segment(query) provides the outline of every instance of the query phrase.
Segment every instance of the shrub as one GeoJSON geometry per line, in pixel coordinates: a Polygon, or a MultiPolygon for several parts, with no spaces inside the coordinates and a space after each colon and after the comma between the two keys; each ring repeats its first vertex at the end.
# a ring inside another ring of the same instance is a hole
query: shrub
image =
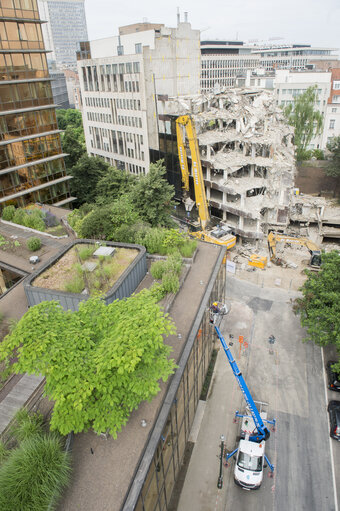
{"type": "Polygon", "coordinates": [[[5,236],[0,235],[0,247],[5,246],[8,244],[8,243],[4,237],[5,236]]]}
{"type": "Polygon", "coordinates": [[[97,247],[96,246],[93,246],[89,247],[84,247],[80,248],[78,252],[79,256],[82,261],[85,261],[92,256],[97,247]]]}
{"type": "Polygon", "coordinates": [[[179,275],[181,271],[182,267],[182,258],[179,252],[177,251],[168,257],[166,262],[165,265],[166,269],[165,270],[166,273],[171,272],[177,274],[175,275],[179,275]]]}
{"type": "Polygon", "coordinates": [[[166,262],[161,260],[159,261],[153,262],[151,265],[150,271],[153,278],[159,280],[157,279],[161,279],[163,275],[166,270],[166,262]]]}
{"type": "Polygon", "coordinates": [[[149,253],[158,253],[162,255],[166,255],[166,247],[164,247],[163,242],[166,235],[166,229],[156,228],[151,228],[146,231],[142,245],[144,245],[149,253]]]}
{"type": "Polygon", "coordinates": [[[19,208],[17,208],[13,216],[12,221],[20,225],[24,225],[24,219],[27,214],[23,209],[19,208]]]}
{"type": "Polygon", "coordinates": [[[27,241],[27,248],[31,251],[36,251],[40,249],[41,247],[41,241],[39,238],[35,237],[30,237],[27,241]]]}
{"type": "Polygon", "coordinates": [[[162,286],[165,292],[168,293],[177,293],[179,289],[179,280],[177,275],[173,272],[168,272],[163,275],[162,282],[162,286]]]}
{"type": "Polygon", "coordinates": [[[182,256],[188,258],[192,257],[197,247],[197,241],[195,240],[186,240],[183,245],[179,247],[179,250],[182,256]]]}
{"type": "Polygon", "coordinates": [[[7,457],[9,453],[9,452],[6,448],[4,443],[0,439],[0,466],[7,457]]]}
{"type": "Polygon", "coordinates": [[[10,206],[6,206],[3,210],[2,215],[3,220],[7,221],[11,221],[13,219],[15,212],[15,206],[11,205],[10,206]]]}
{"type": "Polygon", "coordinates": [[[18,448],[11,451],[7,459],[0,468],[0,509],[4,511],[23,510],[47,511],[51,500],[54,508],[63,488],[68,483],[70,472],[70,462],[69,455],[62,450],[60,439],[55,435],[44,435],[26,440],[18,448]]]}
{"type": "Polygon", "coordinates": [[[85,286],[83,277],[81,275],[77,274],[73,279],[65,284],[65,291],[72,293],[80,294],[83,290],[85,286]]]}
{"type": "Polygon", "coordinates": [[[324,152],[320,149],[314,149],[312,152],[312,157],[314,157],[318,160],[323,160],[325,159],[324,154],[324,152]]]}
{"type": "Polygon", "coordinates": [[[18,441],[20,443],[34,436],[42,434],[43,417],[40,413],[31,414],[23,407],[16,415],[16,424],[13,428],[13,433],[15,437],[18,441]]]}

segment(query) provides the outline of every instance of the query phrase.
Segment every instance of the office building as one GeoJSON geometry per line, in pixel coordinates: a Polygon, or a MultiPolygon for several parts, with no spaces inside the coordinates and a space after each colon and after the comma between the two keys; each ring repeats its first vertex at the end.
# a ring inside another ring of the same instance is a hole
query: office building
{"type": "Polygon", "coordinates": [[[0,207],[11,204],[22,206],[36,202],[59,205],[68,203],[72,200],[70,196],[68,182],[71,177],[66,175],[59,130],[57,124],[47,63],[41,28],[41,24],[36,0],[8,0],[0,4],[0,72],[1,76],[0,87],[0,207]]]}
{"type": "Polygon", "coordinates": [[[215,89],[218,87],[234,87],[239,77],[246,77],[247,70],[263,69],[267,72],[275,71],[279,69],[302,70],[311,69],[315,67],[314,61],[323,62],[328,62],[338,57],[334,53],[336,49],[311,47],[310,45],[252,45],[239,41],[216,41],[201,41],[202,68],[201,71],[201,88],[203,92],[215,89]]]}
{"type": "Polygon", "coordinates": [[[82,43],[78,57],[78,67],[83,107],[83,120],[87,150],[90,155],[102,157],[113,166],[135,174],[146,174],[149,168],[149,148],[159,149],[159,126],[162,121],[164,98],[199,93],[200,58],[199,30],[192,30],[186,19],[182,24],[179,20],[177,28],[169,28],[159,24],[142,23],[120,28],[118,36],[82,43]]]}
{"type": "Polygon", "coordinates": [[[76,53],[79,41],[86,41],[88,38],[84,4],[84,0],[38,0],[39,13],[41,19],[47,22],[42,27],[44,40],[46,49],[51,51],[47,58],[49,62],[55,62],[57,68],[61,69],[68,68],[76,70],[76,53]]]}

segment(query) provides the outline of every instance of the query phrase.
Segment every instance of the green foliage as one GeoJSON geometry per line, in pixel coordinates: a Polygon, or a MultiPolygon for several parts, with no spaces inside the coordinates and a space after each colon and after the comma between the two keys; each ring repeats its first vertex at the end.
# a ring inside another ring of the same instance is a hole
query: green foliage
{"type": "Polygon", "coordinates": [[[27,210],[22,208],[16,208],[13,216],[11,221],[20,225],[24,225],[25,226],[42,232],[46,230],[45,224],[43,219],[45,214],[39,209],[31,209],[27,210]]]}
{"type": "MultiPolygon", "coordinates": [[[[294,308],[295,312],[300,314],[301,325],[307,329],[307,335],[306,340],[311,340],[318,345],[323,346],[330,344],[335,344],[340,351],[340,255],[335,251],[326,254],[322,254],[322,263],[321,270],[316,273],[307,270],[308,278],[301,289],[303,297],[296,300],[294,308]]],[[[338,370],[340,370],[340,364],[338,364],[338,370]]]]}
{"type": "Polygon", "coordinates": [[[8,243],[4,237],[5,236],[0,235],[0,247],[5,247],[8,243]]]}
{"type": "Polygon", "coordinates": [[[82,121],[82,115],[79,110],[71,109],[57,109],[56,113],[58,125],[60,130],[65,130],[69,127],[78,128],[83,128],[82,121]]]}
{"type": "Polygon", "coordinates": [[[87,156],[86,150],[86,146],[84,136],[82,129],[78,130],[72,127],[67,127],[62,137],[62,148],[64,153],[68,153],[68,156],[65,157],[65,163],[68,170],[72,169],[73,166],[77,164],[81,157],[85,155],[87,156]]]}
{"type": "Polygon", "coordinates": [[[99,204],[105,204],[110,203],[120,198],[124,194],[129,193],[136,182],[136,176],[130,174],[122,170],[117,169],[109,166],[107,173],[98,181],[96,189],[96,202],[99,204]]]}
{"type": "Polygon", "coordinates": [[[83,238],[92,239],[109,239],[112,234],[111,209],[109,205],[105,207],[97,207],[85,216],[82,220],[78,228],[80,228],[80,234],[83,238]]]}
{"type": "Polygon", "coordinates": [[[96,188],[99,181],[108,171],[110,165],[98,157],[90,157],[86,154],[83,154],[71,168],[69,173],[74,177],[71,181],[71,190],[77,198],[76,205],[79,206],[85,203],[94,203],[96,198],[96,188]]]}
{"type": "Polygon", "coordinates": [[[9,453],[9,451],[7,450],[5,445],[3,441],[1,439],[0,442],[0,468],[2,464],[7,457],[9,453]]]}
{"type": "Polygon", "coordinates": [[[294,142],[296,146],[296,156],[298,161],[300,161],[306,156],[305,152],[313,136],[315,136],[321,133],[323,124],[323,119],[322,115],[315,107],[318,96],[317,91],[318,87],[315,85],[310,87],[302,94],[295,98],[294,104],[290,104],[284,109],[284,113],[290,125],[294,126],[295,128],[294,142]]]}
{"type": "Polygon", "coordinates": [[[21,208],[16,208],[15,212],[11,221],[20,225],[25,225],[24,223],[24,219],[27,214],[25,210],[21,208]]]}
{"type": "Polygon", "coordinates": [[[197,240],[193,240],[187,239],[183,245],[179,247],[179,250],[182,256],[188,258],[192,257],[197,247],[197,240]]]}
{"type": "Polygon", "coordinates": [[[162,286],[165,292],[168,293],[177,293],[179,289],[179,281],[178,277],[176,273],[172,271],[164,273],[164,274],[162,278],[162,286]]]}
{"type": "Polygon", "coordinates": [[[83,290],[85,288],[85,284],[84,279],[82,275],[77,274],[69,281],[65,283],[65,291],[72,293],[80,294],[83,290]]]}
{"type": "Polygon", "coordinates": [[[42,435],[29,438],[23,442],[18,448],[11,450],[7,458],[0,467],[0,510],[5,511],[31,510],[38,511],[46,511],[52,500],[53,504],[52,510],[56,508],[57,499],[68,482],[70,474],[70,456],[63,452],[60,440],[56,435],[42,435]]]}
{"type": "Polygon", "coordinates": [[[30,237],[27,241],[27,248],[31,251],[36,251],[40,249],[41,247],[41,242],[40,238],[34,237],[30,237]]]}
{"type": "Polygon", "coordinates": [[[173,208],[174,187],[167,182],[164,178],[166,171],[162,159],[156,163],[150,165],[149,173],[143,177],[141,175],[129,194],[130,201],[136,211],[143,220],[153,226],[167,226],[172,225],[170,214],[173,208]]]}
{"type": "Polygon", "coordinates": [[[318,160],[325,160],[324,153],[321,149],[314,149],[312,152],[312,157],[316,158],[318,160]]]}
{"type": "Polygon", "coordinates": [[[326,174],[329,176],[336,177],[340,177],[340,136],[336,137],[333,137],[329,143],[327,144],[327,148],[331,153],[331,157],[330,162],[327,168],[326,169],[326,174]]]}
{"type": "Polygon", "coordinates": [[[39,413],[30,414],[24,407],[15,415],[15,424],[13,428],[13,432],[16,439],[20,443],[28,439],[38,435],[42,434],[43,430],[42,428],[43,424],[43,416],[39,413]]]}
{"type": "Polygon", "coordinates": [[[81,261],[85,261],[90,258],[97,248],[96,246],[91,246],[87,247],[83,247],[79,248],[78,253],[81,260],[81,261]]]}
{"type": "Polygon", "coordinates": [[[165,261],[163,260],[158,260],[160,261],[156,261],[151,264],[150,271],[153,278],[159,280],[161,279],[166,269],[165,261]]]}
{"type": "Polygon", "coordinates": [[[20,247],[21,243],[20,245],[20,242],[17,240],[14,241],[14,246],[16,247],[20,247]]]}
{"type": "Polygon", "coordinates": [[[136,237],[136,243],[138,243],[145,246],[147,250],[150,254],[157,253],[164,255],[166,254],[166,248],[163,243],[166,235],[166,230],[162,228],[149,228],[140,232],[136,237]]]}
{"type": "Polygon", "coordinates": [[[2,212],[2,216],[3,220],[8,221],[12,221],[15,211],[15,205],[5,206],[2,212]]]}
{"type": "Polygon", "coordinates": [[[182,262],[182,258],[179,252],[175,252],[168,257],[166,263],[166,272],[169,272],[174,273],[177,275],[179,275],[181,271],[183,263],[182,262]]]}
{"type": "Polygon", "coordinates": [[[156,303],[156,297],[159,291],[145,290],[124,300],[118,300],[108,305],[98,298],[92,298],[80,304],[78,312],[64,311],[57,302],[43,302],[29,309],[21,319],[12,333],[6,337],[0,345],[0,360],[9,364],[15,350],[17,357],[11,367],[14,373],[43,374],[46,379],[45,391],[47,396],[55,402],[51,420],[51,428],[65,435],[72,430],[76,433],[92,428],[99,433],[109,431],[114,437],[127,421],[130,414],[143,400],[150,400],[159,392],[159,379],[166,381],[174,368],[173,360],[167,360],[172,348],[164,344],[162,337],[174,333],[174,327],[168,316],[164,314],[156,303]]]}

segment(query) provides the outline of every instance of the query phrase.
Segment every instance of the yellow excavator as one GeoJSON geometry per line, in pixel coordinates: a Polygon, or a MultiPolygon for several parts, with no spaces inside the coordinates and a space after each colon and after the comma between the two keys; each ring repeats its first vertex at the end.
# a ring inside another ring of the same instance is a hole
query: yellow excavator
{"type": "Polygon", "coordinates": [[[311,257],[309,264],[312,268],[320,268],[321,264],[321,252],[319,247],[307,238],[301,238],[273,232],[270,232],[267,239],[269,248],[270,258],[275,264],[280,264],[281,262],[280,258],[277,257],[276,252],[276,243],[280,241],[284,241],[288,243],[295,243],[305,247],[310,251],[311,257]]]}
{"type": "Polygon", "coordinates": [[[185,144],[182,129],[184,128],[187,136],[190,150],[192,163],[191,167],[194,184],[195,199],[199,217],[201,230],[190,232],[191,235],[203,241],[225,246],[230,249],[236,245],[236,237],[228,226],[221,224],[212,229],[208,229],[210,218],[206,196],[203,176],[199,152],[199,148],[194,123],[189,115],[184,115],[176,118],[176,127],[178,151],[184,192],[184,204],[189,204],[193,205],[193,201],[189,197],[189,171],[185,144]]]}

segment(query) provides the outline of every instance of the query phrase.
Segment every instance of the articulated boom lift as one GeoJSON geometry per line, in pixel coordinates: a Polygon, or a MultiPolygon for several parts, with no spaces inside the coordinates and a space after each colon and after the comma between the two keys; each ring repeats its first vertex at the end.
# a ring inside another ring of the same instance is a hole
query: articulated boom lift
{"type": "Polygon", "coordinates": [[[235,416],[243,419],[241,430],[241,439],[238,447],[233,451],[226,455],[226,461],[238,453],[235,466],[234,475],[235,483],[245,489],[256,489],[260,487],[263,478],[264,458],[273,473],[274,467],[268,459],[265,453],[265,442],[270,436],[270,432],[264,423],[275,425],[276,423],[275,419],[269,420],[265,417],[268,415],[264,412],[260,413],[252,397],[241,372],[238,367],[236,362],[220,331],[218,326],[214,324],[215,330],[221,343],[235,377],[246,401],[251,417],[240,413],[236,411],[235,416]]]}
{"type": "Polygon", "coordinates": [[[195,237],[204,241],[226,246],[228,250],[236,245],[236,236],[232,234],[231,229],[224,225],[208,231],[207,228],[210,218],[206,196],[198,143],[195,126],[189,115],[184,115],[176,118],[176,127],[178,151],[184,192],[184,203],[191,201],[189,194],[189,171],[186,151],[184,139],[182,133],[182,127],[184,127],[188,139],[192,163],[192,170],[194,185],[195,199],[201,226],[201,231],[190,233],[195,237]]]}

